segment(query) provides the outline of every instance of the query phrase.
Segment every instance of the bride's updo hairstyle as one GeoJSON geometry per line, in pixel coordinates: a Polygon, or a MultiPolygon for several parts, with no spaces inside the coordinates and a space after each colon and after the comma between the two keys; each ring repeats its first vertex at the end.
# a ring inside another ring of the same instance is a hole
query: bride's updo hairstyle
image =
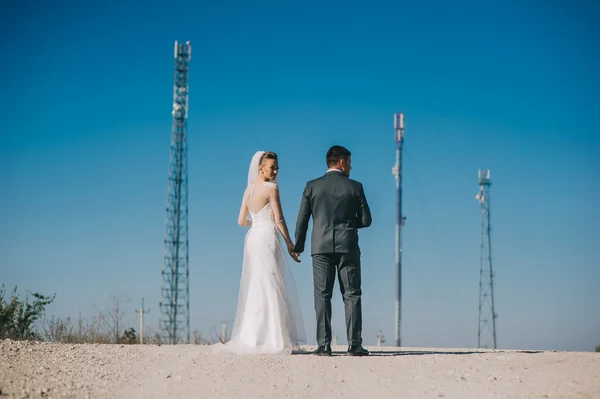
{"type": "Polygon", "coordinates": [[[266,152],[262,154],[262,155],[259,162],[259,165],[263,165],[264,161],[268,159],[271,159],[277,161],[278,159],[277,154],[273,152],[266,152]]]}

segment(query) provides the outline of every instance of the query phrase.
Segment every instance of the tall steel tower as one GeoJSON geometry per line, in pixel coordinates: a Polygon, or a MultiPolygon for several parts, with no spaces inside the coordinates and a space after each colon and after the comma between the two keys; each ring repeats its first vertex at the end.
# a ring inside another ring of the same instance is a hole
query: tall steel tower
{"type": "Polygon", "coordinates": [[[162,271],[162,281],[160,309],[162,314],[159,324],[165,343],[174,344],[180,343],[186,339],[190,343],[189,298],[188,236],[188,190],[187,145],[188,91],[189,63],[191,59],[191,45],[189,41],[185,44],[179,44],[176,40],[174,53],[175,63],[173,116],[170,152],[170,162],[166,214],[166,229],[164,243],[164,261],[162,271]]]}
{"type": "Polygon", "coordinates": [[[480,190],[476,197],[477,201],[481,203],[481,237],[479,299],[478,332],[478,348],[489,348],[493,343],[493,348],[497,349],[495,322],[497,316],[494,306],[494,291],[492,262],[491,239],[490,198],[490,189],[491,183],[490,170],[480,170],[478,172],[480,190]]]}
{"type": "Polygon", "coordinates": [[[396,203],[397,207],[396,222],[396,284],[397,282],[395,318],[396,320],[395,341],[395,346],[401,347],[401,298],[402,266],[401,262],[402,248],[401,233],[405,218],[402,213],[402,149],[404,138],[404,113],[394,113],[395,140],[396,144],[396,165],[391,169],[396,181],[396,203]]]}

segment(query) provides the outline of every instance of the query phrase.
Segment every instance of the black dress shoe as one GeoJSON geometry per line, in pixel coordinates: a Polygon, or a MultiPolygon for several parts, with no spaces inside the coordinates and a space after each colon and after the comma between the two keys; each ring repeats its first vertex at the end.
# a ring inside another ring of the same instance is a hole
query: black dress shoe
{"type": "Polygon", "coordinates": [[[353,356],[365,356],[369,355],[369,352],[360,345],[352,345],[348,347],[348,355],[353,356]]]}
{"type": "Polygon", "coordinates": [[[321,356],[330,356],[332,355],[332,351],[330,346],[329,344],[324,346],[319,346],[313,353],[314,355],[321,356]]]}

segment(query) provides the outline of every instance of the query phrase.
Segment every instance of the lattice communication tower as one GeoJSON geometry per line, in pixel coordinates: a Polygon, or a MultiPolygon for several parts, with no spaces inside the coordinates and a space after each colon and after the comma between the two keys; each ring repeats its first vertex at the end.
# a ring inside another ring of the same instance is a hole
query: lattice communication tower
{"type": "Polygon", "coordinates": [[[188,232],[188,183],[187,148],[188,92],[189,65],[191,58],[191,45],[189,41],[184,44],[176,42],[174,55],[175,61],[174,90],[172,130],[170,150],[170,162],[166,214],[166,229],[164,243],[164,255],[162,273],[161,300],[160,304],[161,317],[159,321],[163,342],[171,344],[176,344],[190,341],[189,293],[188,232]]]}
{"type": "Polygon", "coordinates": [[[491,183],[490,170],[484,170],[480,169],[478,172],[480,191],[476,196],[477,201],[481,204],[481,230],[480,253],[480,272],[479,295],[478,336],[478,348],[497,348],[496,333],[496,316],[494,302],[494,275],[492,265],[491,226],[490,203],[490,189],[491,183]]]}

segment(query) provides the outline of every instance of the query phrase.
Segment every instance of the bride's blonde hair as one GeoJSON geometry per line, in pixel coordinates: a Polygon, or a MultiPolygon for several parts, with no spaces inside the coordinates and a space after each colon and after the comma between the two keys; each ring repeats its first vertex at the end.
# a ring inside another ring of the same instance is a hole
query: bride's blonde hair
{"type": "Polygon", "coordinates": [[[278,157],[276,153],[268,151],[269,152],[264,152],[260,158],[259,163],[259,165],[263,165],[264,161],[268,159],[272,159],[276,161],[278,160],[278,157]]]}

